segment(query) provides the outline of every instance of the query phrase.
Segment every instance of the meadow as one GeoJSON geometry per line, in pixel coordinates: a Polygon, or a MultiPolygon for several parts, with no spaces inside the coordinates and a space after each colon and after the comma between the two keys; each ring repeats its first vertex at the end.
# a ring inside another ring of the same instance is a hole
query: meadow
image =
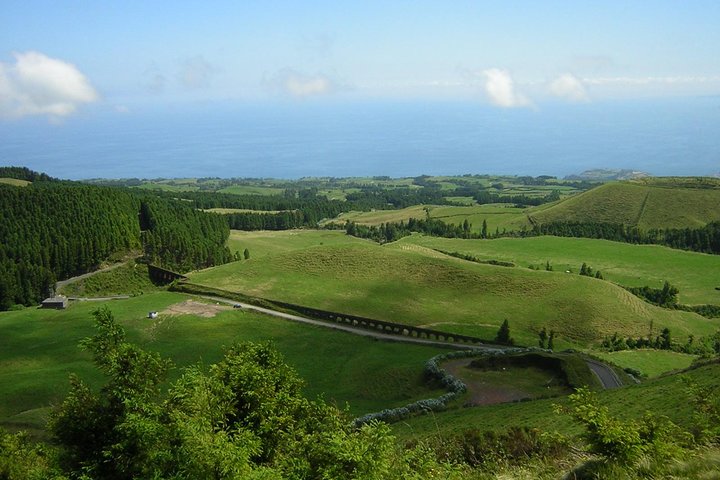
{"type": "MultiPolygon", "coordinates": [[[[89,355],[77,346],[80,340],[94,333],[92,311],[106,304],[127,333],[129,340],[171,359],[179,368],[200,362],[208,366],[220,359],[225,347],[237,341],[271,341],[306,382],[305,392],[311,399],[320,396],[343,407],[348,403],[351,414],[358,415],[441,394],[425,386],[422,372],[425,360],[445,350],[433,347],[384,342],[319,327],[298,324],[268,316],[229,308],[210,318],[193,315],[162,314],[155,320],[147,319],[148,310],[164,311],[169,306],[188,300],[189,296],[167,292],[157,292],[124,300],[73,303],[64,311],[30,308],[20,311],[0,313],[0,337],[5,342],[0,352],[0,426],[40,431],[51,405],[61,401],[68,389],[68,377],[72,372],[95,387],[102,382],[101,376],[91,363],[89,355]]],[[[179,376],[180,369],[175,369],[170,378],[179,376]]]]}
{"type": "MultiPolygon", "coordinates": [[[[392,425],[392,429],[402,442],[450,434],[457,434],[466,431],[469,427],[500,432],[507,430],[511,426],[526,426],[548,432],[558,432],[569,435],[579,434],[581,430],[568,415],[556,413],[556,406],[568,405],[567,397],[553,398],[468,408],[454,408],[438,414],[414,417],[392,425]]],[[[681,375],[672,375],[649,380],[641,384],[597,392],[599,403],[607,407],[612,415],[622,419],[639,419],[648,412],[667,417],[679,425],[689,428],[693,420],[693,399],[686,381],[717,390],[720,386],[720,364],[715,363],[688,371],[681,375]]]]}
{"type": "Polygon", "coordinates": [[[522,267],[531,266],[544,269],[548,261],[556,272],[570,271],[578,273],[583,262],[600,271],[605,279],[624,286],[648,286],[660,289],[666,280],[680,289],[679,302],[689,304],[720,304],[720,291],[714,289],[720,285],[720,256],[678,250],[656,245],[636,245],[605,240],[546,236],[523,238],[503,238],[486,240],[438,238],[415,234],[397,241],[399,245],[415,245],[450,252],[457,252],[474,256],[480,259],[508,261],[522,267]]]}
{"type": "Polygon", "coordinates": [[[550,207],[528,212],[533,219],[541,223],[563,221],[622,223],[643,229],[660,228],[696,228],[701,227],[712,221],[720,221],[720,180],[707,179],[700,189],[685,181],[669,179],[649,179],[644,181],[632,182],[616,182],[608,183],[560,202],[550,207]]]}
{"type": "MultiPolygon", "coordinates": [[[[365,225],[380,225],[381,223],[407,221],[411,218],[424,219],[428,217],[440,220],[448,224],[461,225],[466,219],[471,225],[471,231],[478,233],[482,230],[483,220],[487,223],[488,233],[493,234],[497,230],[515,231],[524,228],[530,229],[531,225],[527,217],[527,212],[533,210],[525,208],[518,208],[511,204],[487,204],[483,205],[452,206],[430,205],[418,205],[396,210],[376,210],[368,212],[351,212],[343,213],[328,222],[344,224],[346,220],[365,225]]],[[[466,198],[460,202],[467,202],[466,198]]]]}
{"type": "Polygon", "coordinates": [[[657,328],[669,327],[679,342],[690,333],[698,337],[714,333],[716,325],[697,314],[663,309],[650,305],[610,282],[563,273],[484,265],[448,257],[426,248],[397,242],[383,246],[355,239],[351,244],[339,239],[339,243],[292,250],[287,247],[289,237],[283,237],[277,242],[287,250],[257,257],[251,255],[250,260],[235,262],[189,274],[192,283],[318,308],[493,339],[503,319],[509,319],[513,337],[521,344],[536,345],[538,331],[543,327],[557,331],[556,346],[589,346],[614,333],[635,336],[646,335],[652,321],[657,328]]]}
{"type": "Polygon", "coordinates": [[[642,350],[631,350],[612,352],[595,352],[594,354],[602,359],[610,362],[623,368],[631,368],[638,371],[651,378],[670,372],[684,369],[690,366],[697,356],[677,352],[669,351],[641,349],[642,350]]]}

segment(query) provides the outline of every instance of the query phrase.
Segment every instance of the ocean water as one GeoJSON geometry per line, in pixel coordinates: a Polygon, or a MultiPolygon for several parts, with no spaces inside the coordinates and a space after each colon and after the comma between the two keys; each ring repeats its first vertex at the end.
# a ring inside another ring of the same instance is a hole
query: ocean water
{"type": "Polygon", "coordinates": [[[534,109],[499,109],[472,102],[447,101],[363,102],[312,102],[252,104],[239,103],[133,108],[127,113],[108,112],[97,109],[57,123],[42,119],[0,120],[0,165],[23,165],[61,178],[256,177],[295,178],[307,176],[361,176],[374,175],[403,176],[477,173],[547,175],[563,176],[592,168],[631,168],[657,175],[710,175],[720,173],[720,97],[604,102],[575,105],[548,104],[534,109]]]}

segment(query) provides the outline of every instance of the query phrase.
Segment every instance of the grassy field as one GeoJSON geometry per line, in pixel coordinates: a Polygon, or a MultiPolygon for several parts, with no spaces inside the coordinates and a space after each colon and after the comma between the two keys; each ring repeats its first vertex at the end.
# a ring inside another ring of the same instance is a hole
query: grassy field
{"type": "Polygon", "coordinates": [[[137,295],[152,292],[159,289],[150,281],[147,265],[130,261],[126,265],[104,272],[99,272],[92,276],[67,285],[58,292],[70,297],[99,297],[117,295],[137,295]]]}
{"type": "Polygon", "coordinates": [[[288,210],[256,210],[248,209],[226,208],[211,208],[209,209],[205,209],[202,211],[213,213],[223,214],[246,213],[274,214],[286,211],[288,210]]]}
{"type": "Polygon", "coordinates": [[[271,255],[299,250],[315,246],[334,245],[368,244],[370,241],[346,235],[344,231],[328,230],[297,230],[275,231],[244,231],[232,230],[228,242],[228,246],[232,252],[238,251],[242,253],[246,247],[250,252],[252,260],[271,255]]]}
{"type": "Polygon", "coordinates": [[[690,366],[696,357],[692,355],[670,351],[642,349],[643,350],[630,350],[614,352],[598,352],[594,354],[623,368],[632,368],[641,372],[649,377],[656,377],[667,372],[684,369],[690,366]]]}
{"type": "Polygon", "coordinates": [[[518,230],[523,227],[530,228],[526,213],[527,209],[517,208],[509,204],[488,204],[484,205],[452,206],[419,205],[397,210],[377,210],[369,212],[350,212],[341,214],[331,221],[338,223],[343,223],[347,220],[366,225],[378,225],[382,223],[407,221],[411,218],[420,219],[425,219],[429,211],[430,218],[439,219],[446,223],[457,225],[462,225],[466,219],[470,223],[474,232],[481,232],[483,220],[487,222],[489,233],[494,233],[497,229],[501,232],[505,230],[509,231],[518,230]]]}
{"type": "Polygon", "coordinates": [[[234,185],[218,190],[219,193],[225,193],[241,195],[251,194],[260,195],[281,195],[284,191],[284,189],[275,187],[256,185],[234,185]]]}
{"type": "Polygon", "coordinates": [[[665,280],[680,288],[679,302],[689,304],[720,304],[720,291],[714,289],[720,285],[720,256],[689,252],[651,245],[635,245],[603,240],[546,236],[525,238],[503,238],[491,240],[471,240],[430,237],[417,234],[401,239],[398,243],[439,249],[444,251],[464,253],[488,260],[493,259],[512,262],[521,267],[535,266],[543,269],[549,260],[555,271],[563,272],[567,270],[577,273],[584,261],[595,270],[600,270],[605,279],[626,286],[649,286],[660,289],[665,280]]]}
{"type": "Polygon", "coordinates": [[[418,246],[396,243],[384,247],[368,242],[357,241],[351,244],[343,242],[264,256],[204,270],[190,275],[190,282],[303,305],[489,338],[493,338],[504,319],[509,319],[513,336],[521,343],[533,345],[537,343],[536,334],[543,327],[557,331],[556,347],[588,345],[616,332],[636,336],[646,334],[651,320],[657,328],[669,327],[678,340],[691,333],[697,336],[712,334],[717,327],[714,323],[693,313],[667,310],[652,306],[610,282],[562,273],[483,265],[451,258],[418,246]]]}
{"type": "MultiPolygon", "coordinates": [[[[463,408],[454,408],[444,412],[411,418],[391,426],[401,440],[419,439],[442,433],[457,433],[473,428],[484,430],[503,431],[512,426],[524,426],[538,428],[544,431],[555,431],[572,435],[579,433],[580,429],[571,420],[568,415],[556,414],[553,405],[566,405],[567,399],[563,397],[525,402],[463,408]]],[[[682,375],[673,375],[650,380],[642,384],[604,391],[598,393],[600,403],[607,406],[613,415],[625,419],[640,418],[647,412],[651,412],[669,417],[673,421],[687,428],[691,424],[693,412],[691,398],[683,378],[704,386],[720,388],[720,365],[714,364],[690,371],[682,375]]]]}
{"type": "Polygon", "coordinates": [[[31,184],[31,182],[24,180],[17,179],[11,178],[0,178],[0,184],[6,184],[14,186],[26,186],[30,184],[31,184]]]}
{"type": "MultiPolygon", "coordinates": [[[[158,319],[150,320],[145,317],[150,310],[164,311],[168,306],[187,300],[188,296],[167,292],[159,292],[129,299],[106,302],[127,332],[130,340],[170,358],[180,367],[201,361],[208,365],[220,359],[224,347],[236,341],[271,341],[306,381],[305,393],[312,398],[321,395],[327,400],[336,401],[342,407],[348,401],[352,414],[359,414],[405,404],[412,401],[441,393],[429,390],[423,383],[422,372],[426,360],[442,351],[436,348],[378,341],[332,330],[300,324],[231,308],[223,311],[213,318],[205,318],[194,315],[160,315],[158,319]]],[[[0,336],[3,340],[3,347],[0,351],[0,426],[18,427],[36,429],[41,427],[50,404],[60,402],[67,390],[69,373],[74,372],[95,386],[101,382],[101,377],[91,364],[89,356],[78,348],[79,340],[94,333],[91,312],[103,303],[81,302],[64,311],[32,309],[0,313],[0,336]]]]}
{"type": "Polygon", "coordinates": [[[563,201],[549,208],[527,212],[540,223],[555,221],[607,222],[638,226],[643,229],[658,228],[695,228],[703,226],[709,222],[720,220],[720,180],[707,179],[706,188],[690,188],[688,183],[684,181],[673,182],[671,178],[638,182],[615,182],[606,184],[563,201]]]}

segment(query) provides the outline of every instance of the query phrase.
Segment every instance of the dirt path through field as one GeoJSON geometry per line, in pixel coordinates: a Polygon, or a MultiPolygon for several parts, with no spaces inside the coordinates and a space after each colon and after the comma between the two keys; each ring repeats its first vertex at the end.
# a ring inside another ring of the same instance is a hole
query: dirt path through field
{"type": "Polygon", "coordinates": [[[206,318],[211,318],[223,311],[231,310],[232,307],[225,305],[204,303],[193,300],[186,300],[186,301],[172,305],[168,307],[160,313],[163,315],[186,314],[194,315],[206,318]]]}

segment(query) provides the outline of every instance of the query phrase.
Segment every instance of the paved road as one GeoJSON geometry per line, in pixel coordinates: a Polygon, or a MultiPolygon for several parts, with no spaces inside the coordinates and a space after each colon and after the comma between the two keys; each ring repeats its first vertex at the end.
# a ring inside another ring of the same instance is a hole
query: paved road
{"type": "MultiPolygon", "coordinates": [[[[487,352],[511,350],[511,348],[498,346],[484,345],[468,345],[422,339],[414,337],[387,334],[340,324],[336,324],[277,311],[221,297],[211,296],[200,296],[206,299],[231,305],[240,305],[242,309],[249,310],[293,321],[347,332],[358,335],[390,341],[436,346],[458,349],[470,349],[487,352]]],[[[586,360],[590,369],[600,380],[604,388],[608,389],[620,387],[622,383],[612,369],[603,363],[592,360],[586,360]]]]}
{"type": "Polygon", "coordinates": [[[239,305],[246,310],[250,310],[285,319],[298,322],[347,332],[359,335],[383,340],[408,343],[447,347],[458,349],[472,349],[480,351],[502,351],[507,348],[487,345],[470,345],[430,340],[407,336],[387,334],[340,324],[336,324],[325,321],[316,320],[300,316],[277,311],[220,297],[210,296],[201,296],[202,298],[231,305],[239,305]]]}
{"type": "Polygon", "coordinates": [[[592,360],[586,360],[587,365],[591,370],[600,380],[605,389],[609,389],[621,387],[622,383],[613,370],[608,366],[600,362],[592,360]]]}

